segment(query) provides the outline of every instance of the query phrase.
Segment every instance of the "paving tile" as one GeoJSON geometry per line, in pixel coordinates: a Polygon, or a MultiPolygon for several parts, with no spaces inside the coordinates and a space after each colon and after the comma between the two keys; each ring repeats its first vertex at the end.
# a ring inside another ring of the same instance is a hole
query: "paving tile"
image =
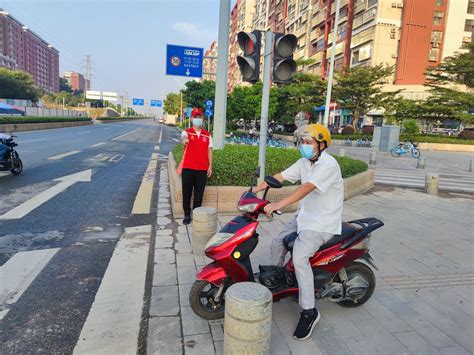
{"type": "Polygon", "coordinates": [[[161,286],[176,285],[177,283],[176,266],[172,264],[162,265],[157,263],[154,267],[154,271],[152,285],[155,286],[161,286]]]}
{"type": "Polygon", "coordinates": [[[150,303],[150,310],[149,312],[151,317],[160,316],[178,316],[179,310],[178,285],[172,286],[164,286],[152,287],[152,295],[150,303]]]}
{"type": "Polygon", "coordinates": [[[223,341],[224,339],[224,330],[222,325],[211,325],[210,327],[213,341],[215,342],[218,341],[223,341]]]}
{"type": "Polygon", "coordinates": [[[155,317],[149,319],[147,341],[147,354],[181,354],[183,350],[181,329],[179,317],[155,317]]]}
{"type": "Polygon", "coordinates": [[[161,235],[163,236],[157,236],[155,240],[155,249],[170,248],[174,247],[173,246],[174,241],[172,237],[171,236],[167,236],[161,235]]]}
{"type": "Polygon", "coordinates": [[[177,241],[177,242],[184,243],[190,243],[190,240],[187,233],[177,233],[176,232],[175,237],[177,241]]]}
{"type": "Polygon", "coordinates": [[[194,313],[190,307],[181,307],[181,312],[183,331],[183,335],[208,334],[210,337],[210,332],[208,322],[194,314],[194,313]]]}
{"type": "Polygon", "coordinates": [[[191,266],[195,266],[194,258],[193,254],[189,253],[184,253],[182,254],[176,254],[176,259],[178,267],[191,266]]]}
{"type": "Polygon", "coordinates": [[[188,243],[181,243],[177,242],[176,244],[175,242],[175,248],[176,252],[181,253],[191,253],[192,251],[191,245],[188,243]]]}
{"type": "Polygon", "coordinates": [[[175,264],[175,254],[174,250],[170,249],[155,249],[155,254],[154,261],[155,259],[155,264],[161,265],[166,264],[175,264]]]}
{"type": "Polygon", "coordinates": [[[440,354],[440,352],[430,344],[423,339],[419,334],[413,331],[408,331],[410,332],[394,333],[393,332],[393,336],[397,338],[399,342],[403,344],[408,350],[410,350],[413,354],[422,355],[440,354]]]}
{"type": "Polygon", "coordinates": [[[179,284],[179,302],[181,307],[186,306],[190,306],[189,303],[189,295],[192,284],[190,283],[186,284],[179,284]]]}
{"type": "Polygon", "coordinates": [[[196,279],[196,267],[194,266],[187,266],[183,267],[179,267],[177,268],[178,278],[178,282],[181,284],[187,284],[191,283],[192,285],[196,279]]]}
{"type": "Polygon", "coordinates": [[[156,233],[157,237],[159,235],[171,235],[173,234],[173,230],[171,229],[164,229],[162,230],[157,230],[156,233]]]}
{"type": "Polygon", "coordinates": [[[184,353],[187,355],[211,355],[215,354],[214,344],[213,343],[210,334],[202,334],[198,335],[189,335],[184,337],[184,353]]]}
{"type": "Polygon", "coordinates": [[[223,346],[223,341],[214,341],[215,353],[218,355],[222,355],[224,351],[223,348],[224,344],[223,346]]]}
{"type": "Polygon", "coordinates": [[[472,355],[472,353],[470,353],[463,348],[459,346],[455,346],[457,347],[449,347],[438,349],[441,354],[444,355],[472,355]]]}

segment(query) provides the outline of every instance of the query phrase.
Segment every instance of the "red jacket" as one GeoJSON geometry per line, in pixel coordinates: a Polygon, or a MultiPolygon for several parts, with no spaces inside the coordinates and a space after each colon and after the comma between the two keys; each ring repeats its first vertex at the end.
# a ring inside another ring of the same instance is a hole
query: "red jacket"
{"type": "Polygon", "coordinates": [[[209,167],[209,157],[208,152],[210,140],[210,134],[208,131],[201,129],[199,137],[193,127],[186,130],[188,137],[188,143],[185,148],[183,164],[182,169],[202,170],[207,171],[209,167]]]}

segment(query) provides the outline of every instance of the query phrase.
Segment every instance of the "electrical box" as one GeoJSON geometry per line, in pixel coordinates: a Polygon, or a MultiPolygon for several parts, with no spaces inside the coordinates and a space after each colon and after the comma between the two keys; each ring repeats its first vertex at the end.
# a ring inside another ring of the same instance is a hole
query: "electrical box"
{"type": "Polygon", "coordinates": [[[383,126],[381,127],[375,127],[374,130],[373,138],[372,142],[372,146],[380,151],[388,152],[400,143],[400,126],[383,126]]]}

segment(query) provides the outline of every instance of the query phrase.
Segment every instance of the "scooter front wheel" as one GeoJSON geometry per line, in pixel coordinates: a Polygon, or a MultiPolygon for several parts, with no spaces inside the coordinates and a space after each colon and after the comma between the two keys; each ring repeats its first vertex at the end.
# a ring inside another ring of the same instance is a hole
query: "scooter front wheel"
{"type": "Polygon", "coordinates": [[[372,295],[375,289],[376,283],[376,279],[374,274],[370,267],[362,263],[358,262],[354,262],[346,267],[346,271],[348,279],[347,284],[349,284],[352,279],[358,277],[365,285],[366,283],[365,291],[356,296],[351,299],[346,299],[337,303],[341,306],[348,308],[352,308],[357,307],[365,303],[372,295]]]}
{"type": "Polygon", "coordinates": [[[189,301],[191,308],[195,314],[204,319],[209,320],[221,319],[224,318],[224,312],[225,308],[224,301],[224,294],[221,295],[219,300],[217,303],[214,298],[218,291],[218,287],[206,281],[200,280],[196,280],[193,284],[189,296],[189,301]]]}

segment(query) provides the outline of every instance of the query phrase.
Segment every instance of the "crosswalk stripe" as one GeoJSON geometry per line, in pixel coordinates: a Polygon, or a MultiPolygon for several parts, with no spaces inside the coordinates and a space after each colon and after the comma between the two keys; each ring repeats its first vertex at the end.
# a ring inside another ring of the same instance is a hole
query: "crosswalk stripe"
{"type": "Polygon", "coordinates": [[[48,249],[30,251],[18,252],[3,265],[0,268],[0,278],[2,285],[0,291],[0,320],[8,313],[9,305],[16,303],[23,293],[53,256],[55,255],[59,248],[52,249],[48,249]]]}
{"type": "Polygon", "coordinates": [[[81,152],[79,151],[72,151],[64,153],[48,158],[48,160],[57,160],[76,154],[81,152]]]}
{"type": "Polygon", "coordinates": [[[138,338],[142,313],[148,256],[151,236],[151,225],[127,228],[117,244],[91,308],[74,350],[74,354],[136,354],[138,345],[138,338]]]}

